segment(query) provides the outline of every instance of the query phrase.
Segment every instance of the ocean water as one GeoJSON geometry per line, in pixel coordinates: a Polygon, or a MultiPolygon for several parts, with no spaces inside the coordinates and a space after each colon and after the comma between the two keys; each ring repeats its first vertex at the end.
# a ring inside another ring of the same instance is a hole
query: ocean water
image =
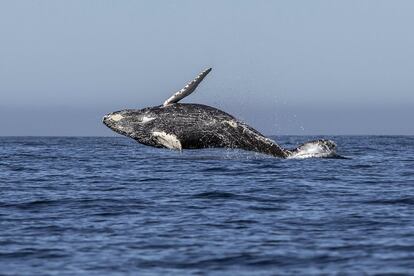
{"type": "MultiPolygon", "coordinates": [[[[189,150],[181,152],[145,147],[127,138],[78,138],[0,137],[0,275],[104,275],[113,274],[156,275],[249,275],[376,274],[414,274],[414,136],[334,136],[329,138],[337,142],[339,153],[349,159],[318,159],[284,160],[244,151],[219,149],[189,150]]],[[[291,147],[316,137],[293,136],[272,137],[282,145],[291,147]]]]}

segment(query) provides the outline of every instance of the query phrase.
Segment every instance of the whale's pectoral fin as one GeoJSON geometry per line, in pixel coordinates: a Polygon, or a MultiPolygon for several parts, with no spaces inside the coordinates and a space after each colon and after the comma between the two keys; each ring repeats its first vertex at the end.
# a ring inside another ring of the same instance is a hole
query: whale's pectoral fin
{"type": "Polygon", "coordinates": [[[207,75],[212,69],[213,68],[208,68],[199,74],[195,79],[190,82],[183,88],[177,92],[169,98],[163,103],[163,107],[173,103],[177,103],[179,101],[192,93],[197,87],[200,83],[207,75]]]}
{"type": "Polygon", "coordinates": [[[166,132],[162,131],[153,131],[152,134],[152,138],[159,144],[169,149],[182,150],[182,146],[180,140],[173,134],[167,134],[166,132]]]}

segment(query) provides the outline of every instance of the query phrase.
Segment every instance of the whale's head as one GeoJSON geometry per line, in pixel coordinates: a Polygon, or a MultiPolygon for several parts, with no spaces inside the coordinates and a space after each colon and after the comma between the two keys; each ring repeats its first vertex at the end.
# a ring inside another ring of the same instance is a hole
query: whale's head
{"type": "Polygon", "coordinates": [[[153,131],[158,115],[154,112],[154,108],[146,108],[139,110],[132,110],[130,109],[113,112],[108,114],[103,117],[103,123],[108,127],[114,131],[118,133],[134,139],[141,143],[152,146],[156,146],[154,142],[151,138],[151,134],[153,131]]]}

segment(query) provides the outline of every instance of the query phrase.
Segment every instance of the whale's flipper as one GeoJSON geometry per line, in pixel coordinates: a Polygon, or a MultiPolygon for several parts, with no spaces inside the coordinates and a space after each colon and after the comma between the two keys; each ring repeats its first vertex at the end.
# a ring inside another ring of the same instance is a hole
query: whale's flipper
{"type": "Polygon", "coordinates": [[[166,106],[170,104],[176,103],[185,97],[189,95],[196,89],[199,84],[212,69],[213,68],[208,68],[199,74],[195,79],[190,82],[183,88],[177,92],[169,98],[163,103],[163,106],[166,106]]]}
{"type": "Polygon", "coordinates": [[[152,134],[152,136],[158,143],[166,148],[171,149],[182,150],[182,146],[180,140],[173,134],[167,134],[166,132],[160,131],[153,131],[152,134]]]}

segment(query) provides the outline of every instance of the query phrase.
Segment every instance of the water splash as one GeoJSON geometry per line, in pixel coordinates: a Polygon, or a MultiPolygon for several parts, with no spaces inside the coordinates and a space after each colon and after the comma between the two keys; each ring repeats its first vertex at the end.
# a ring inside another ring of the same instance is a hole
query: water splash
{"type": "Polygon", "coordinates": [[[295,159],[316,158],[326,158],[333,157],[337,156],[336,149],[336,145],[333,141],[329,140],[318,140],[314,141],[306,142],[290,152],[292,152],[288,159],[295,159]]]}

